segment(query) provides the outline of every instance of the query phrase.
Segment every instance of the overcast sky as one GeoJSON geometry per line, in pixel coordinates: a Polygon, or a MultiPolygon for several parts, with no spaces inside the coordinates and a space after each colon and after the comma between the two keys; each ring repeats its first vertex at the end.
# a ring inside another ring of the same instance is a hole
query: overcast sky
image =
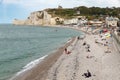
{"type": "Polygon", "coordinates": [[[9,23],[13,21],[13,19],[17,18],[18,19],[25,19],[29,16],[30,12],[41,10],[45,9],[46,8],[56,8],[59,6],[57,5],[61,5],[64,8],[71,8],[79,6],[85,6],[92,7],[90,6],[103,7],[111,7],[115,6],[116,7],[120,7],[120,0],[0,0],[0,23],[9,23]]]}

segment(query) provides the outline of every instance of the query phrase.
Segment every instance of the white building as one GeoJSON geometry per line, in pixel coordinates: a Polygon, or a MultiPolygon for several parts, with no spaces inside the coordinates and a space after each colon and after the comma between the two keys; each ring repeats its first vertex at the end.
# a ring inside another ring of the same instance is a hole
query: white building
{"type": "Polygon", "coordinates": [[[78,19],[78,24],[76,25],[81,26],[85,26],[87,24],[88,20],[86,19],[80,19],[79,21],[78,19]]]}
{"type": "Polygon", "coordinates": [[[117,26],[117,22],[119,19],[115,17],[106,17],[105,22],[108,27],[112,26],[116,27],[117,26]]]}
{"type": "Polygon", "coordinates": [[[89,25],[96,26],[102,26],[103,22],[98,20],[92,20],[88,22],[89,25]]]}
{"type": "Polygon", "coordinates": [[[72,18],[74,19],[68,19],[64,20],[64,24],[66,25],[73,24],[77,24],[78,23],[78,19],[76,18],[72,18]]]}

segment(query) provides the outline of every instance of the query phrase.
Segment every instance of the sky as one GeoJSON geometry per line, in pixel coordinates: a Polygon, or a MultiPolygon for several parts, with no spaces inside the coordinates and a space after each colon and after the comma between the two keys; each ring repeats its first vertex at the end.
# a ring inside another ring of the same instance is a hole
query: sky
{"type": "Polygon", "coordinates": [[[48,8],[57,8],[59,4],[60,5],[64,8],[71,8],[81,6],[93,7],[91,6],[100,7],[120,7],[120,0],[0,0],[0,23],[13,23],[11,22],[15,19],[21,19],[21,20],[25,19],[29,16],[31,12],[42,10],[48,8]]]}

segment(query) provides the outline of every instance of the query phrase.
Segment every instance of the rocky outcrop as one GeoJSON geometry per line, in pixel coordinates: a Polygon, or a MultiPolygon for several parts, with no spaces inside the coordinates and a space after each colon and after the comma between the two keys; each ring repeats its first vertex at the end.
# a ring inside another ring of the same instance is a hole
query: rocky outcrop
{"type": "Polygon", "coordinates": [[[13,22],[13,24],[20,25],[55,25],[56,24],[56,20],[59,18],[59,20],[64,20],[58,17],[53,17],[49,14],[48,13],[48,12],[44,10],[45,11],[39,11],[31,13],[29,17],[25,20],[21,20],[15,19],[13,22]]]}
{"type": "Polygon", "coordinates": [[[25,20],[21,20],[15,19],[13,20],[13,24],[17,24],[15,25],[21,24],[21,25],[25,23],[25,20]]]}

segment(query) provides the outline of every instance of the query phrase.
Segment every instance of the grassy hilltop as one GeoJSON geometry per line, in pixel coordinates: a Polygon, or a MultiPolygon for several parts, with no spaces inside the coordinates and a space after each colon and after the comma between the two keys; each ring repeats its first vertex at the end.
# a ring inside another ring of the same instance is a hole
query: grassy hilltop
{"type": "Polygon", "coordinates": [[[107,15],[116,17],[120,18],[120,7],[116,8],[117,7],[107,8],[109,7],[104,8],[96,7],[91,7],[79,6],[81,7],[69,8],[64,8],[60,7],[62,8],[47,9],[46,9],[48,13],[52,15],[54,17],[58,16],[64,18],[68,18],[66,19],[72,18],[76,16],[85,16],[89,19],[99,18],[99,17],[107,15]]]}

